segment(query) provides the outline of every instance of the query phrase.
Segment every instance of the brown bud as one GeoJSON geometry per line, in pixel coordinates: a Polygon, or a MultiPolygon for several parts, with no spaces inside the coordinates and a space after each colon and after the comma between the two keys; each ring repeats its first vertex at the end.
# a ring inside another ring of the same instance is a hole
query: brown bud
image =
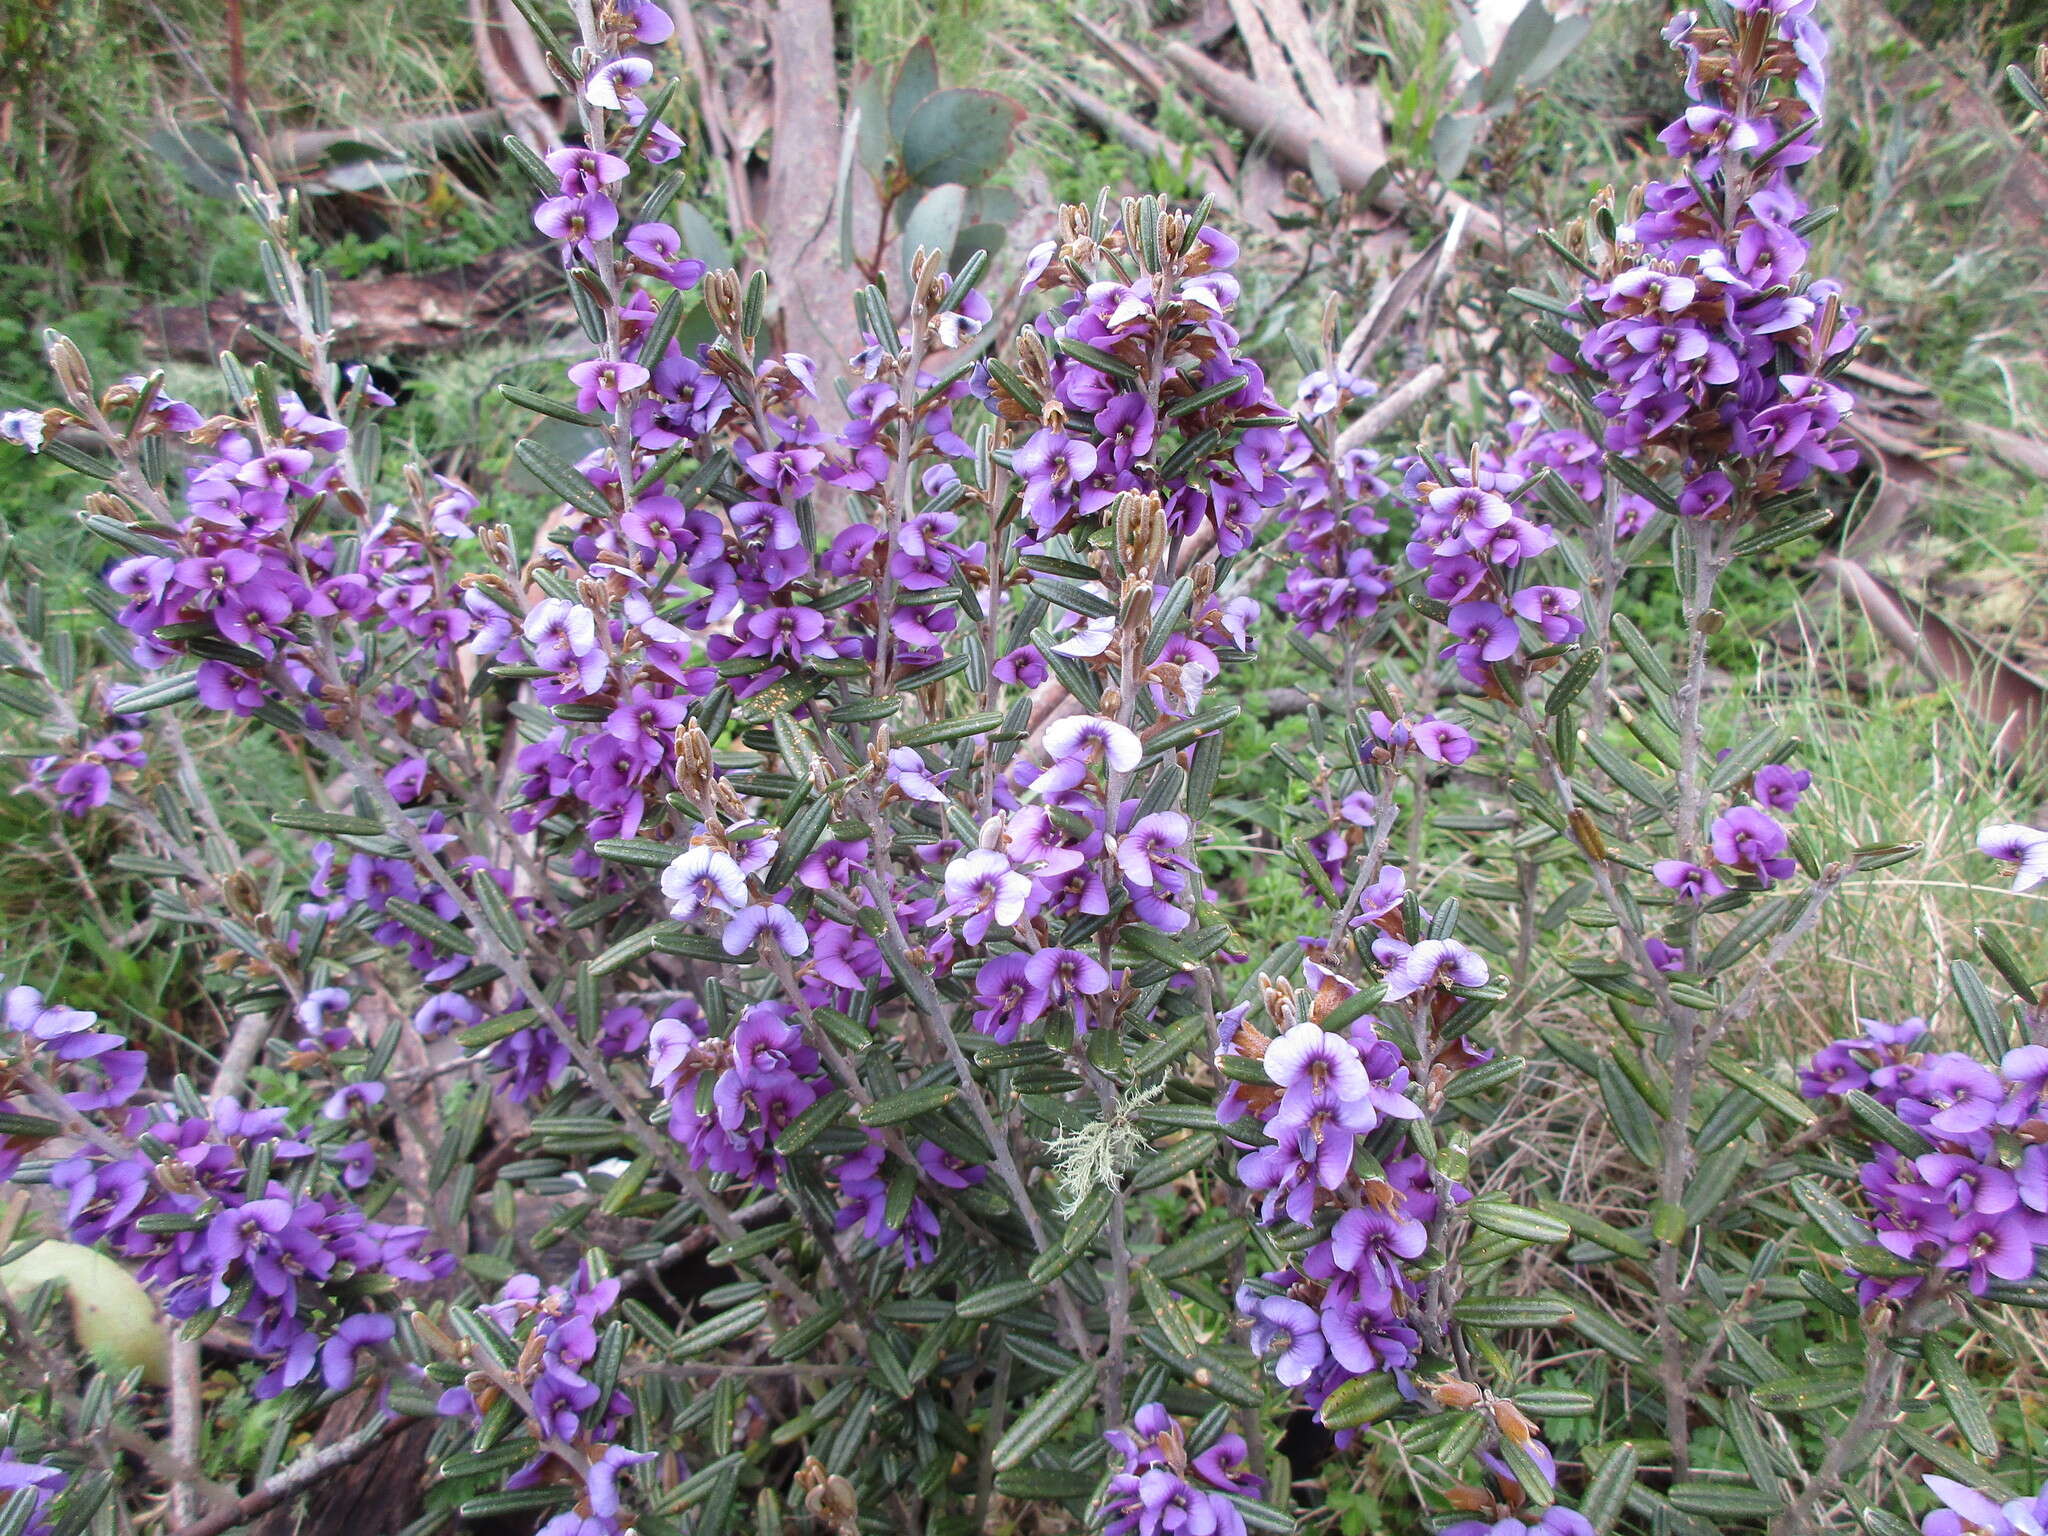
{"type": "Polygon", "coordinates": [[[1490,1405],[1497,1426],[1503,1436],[1518,1445],[1527,1446],[1536,1438],[1536,1426],[1511,1402],[1496,1398],[1490,1405]]]}
{"type": "Polygon", "coordinates": [[[716,327],[723,331],[736,329],[740,319],[743,290],[740,278],[735,270],[728,268],[706,274],[702,282],[702,291],[707,311],[716,327]]]}
{"type": "MultiPolygon", "coordinates": [[[[1166,211],[1160,217],[1160,236],[1162,245],[1167,252],[1180,251],[1194,233],[1190,216],[1179,211],[1166,211]]],[[[1197,272],[1208,270],[1208,247],[1197,245],[1184,257],[1184,271],[1197,272]]]]}
{"type": "Polygon", "coordinates": [[[92,382],[89,368],[82,353],[69,338],[57,332],[47,332],[47,358],[60,386],[72,403],[82,407],[92,399],[92,382]]]}
{"type": "Polygon", "coordinates": [[[688,720],[677,730],[675,778],[679,788],[685,796],[702,805],[715,780],[710,741],[696,720],[688,720]]]}
{"type": "Polygon", "coordinates": [[[260,892],[246,870],[236,869],[221,882],[222,895],[230,910],[245,921],[260,913],[262,909],[260,892]]]}
{"type": "Polygon", "coordinates": [[[839,1474],[828,1473],[816,1457],[809,1457],[795,1476],[796,1485],[803,1490],[805,1508],[812,1518],[836,1536],[856,1536],[858,1529],[858,1499],[852,1484],[839,1474]]]}
{"type": "Polygon", "coordinates": [[[1333,973],[1325,971],[1309,1010],[1310,1020],[1319,1024],[1350,995],[1343,982],[1333,973]]]}
{"type": "Polygon", "coordinates": [[[1447,1376],[1428,1385],[1430,1395],[1442,1407],[1458,1409],[1470,1409],[1481,1402],[1484,1394],[1477,1386],[1454,1377],[1447,1376]]]}
{"type": "Polygon", "coordinates": [[[104,492],[93,492],[86,495],[84,511],[89,515],[104,517],[120,523],[126,524],[134,521],[132,510],[127,503],[112,494],[104,492]]]}
{"type": "Polygon", "coordinates": [[[1444,1490],[1444,1498],[1454,1509],[1464,1512],[1491,1512],[1495,1507],[1495,1499],[1484,1490],[1467,1485],[1457,1484],[1444,1490]]]}
{"type": "Polygon", "coordinates": [[[1160,498],[1154,494],[1127,492],[1118,497],[1112,513],[1119,551],[1125,570],[1135,576],[1149,578],[1164,552],[1167,536],[1165,519],[1160,498]]]}

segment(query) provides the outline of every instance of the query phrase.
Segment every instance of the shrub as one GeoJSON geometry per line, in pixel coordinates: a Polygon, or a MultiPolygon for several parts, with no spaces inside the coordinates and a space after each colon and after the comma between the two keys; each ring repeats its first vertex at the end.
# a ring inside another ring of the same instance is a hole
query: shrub
{"type": "MultiPolygon", "coordinates": [[[[121,1259],[172,1320],[167,1449],[142,1457],[152,1364],[70,1371],[49,1348],[42,1414],[11,1413],[0,1525],[69,1534],[164,1485],[184,1536],[251,1519],[419,1419],[431,1423],[432,1489],[412,1532],[503,1514],[569,1533],[992,1529],[1022,1502],[1113,1532],[1293,1530],[1295,1476],[1275,1430],[1292,1415],[1397,1459],[1453,1532],[1826,1528],[1871,1459],[1909,1451],[1940,1470],[1928,1532],[2036,1528],[1993,1469],[1993,1425],[1956,1355],[1960,1326],[2043,1300],[2035,1262],[2048,1236],[2048,1009],[2004,947],[1987,948],[2016,1004],[1955,965],[1976,1055],[1919,1049],[1925,1025],[1875,1023],[1823,1050],[1795,1087],[1738,1049],[1767,983],[1842,884],[1911,856],[1789,820],[1809,782],[1771,728],[1721,747],[1702,716],[1716,585],[1732,565],[1825,523],[1858,312],[1804,266],[1811,215],[1794,183],[1819,127],[1826,39],[1802,2],[1673,23],[1694,105],[1662,135],[1676,170],[1553,239],[1574,286],[1529,294],[1554,387],[1513,401],[1500,438],[1381,460],[1334,430],[1370,386],[1323,361],[1283,409],[1235,330],[1237,248],[1207,217],[1145,198],[1070,207],[1024,267],[1037,316],[994,347],[983,256],[917,251],[905,290],[856,296],[865,342],[825,427],[819,360],[763,350],[767,282],[693,261],[664,217],[679,191],[649,63],[665,11],[578,6],[581,143],[518,160],[589,344],[560,394],[505,390],[547,423],[516,454],[554,503],[528,553],[469,488],[420,466],[383,472],[377,387],[329,358],[326,284],[293,250],[294,198],[251,187],[273,294],[296,328],[269,364],[224,363],[225,414],[165,396],[161,375],[101,385],[70,341],[49,344],[64,404],[8,430],[99,482],[83,521],[116,548],[102,611],[126,640],[69,629],[17,584],[0,616],[9,702],[44,721],[28,787],[118,828],[159,907],[212,950],[226,1035],[206,1061],[17,985],[6,997],[5,1172],[53,1191],[65,1238],[121,1259]],[[1236,668],[1253,652],[1271,565],[1294,643],[1333,683],[1290,767],[1313,792],[1291,852],[1324,921],[1253,964],[1203,873],[1236,668]],[[357,1393],[383,1413],[201,1511],[196,1346],[226,1339],[275,1445],[357,1393]],[[1578,1079],[1646,1186],[1577,1206],[1476,1130],[1578,1079]],[[190,707],[260,726],[304,772],[308,797],[250,828],[236,786],[176,724],[190,707]],[[1684,622],[1675,658],[1617,608],[1624,574],[1668,561],[1684,622]],[[1519,1014],[1561,975],[1612,1027],[1532,1034],[1519,1014]],[[1933,1431],[1900,1420],[1909,1372],[1942,1406],[1933,1431]],[[1464,867],[1454,896],[1417,861],[1449,848],[1464,867]]],[[[2001,827],[1985,845],[2038,880],[2048,834],[2001,827]]],[[[52,1300],[46,1287],[5,1304],[21,1340],[52,1300]]]]}

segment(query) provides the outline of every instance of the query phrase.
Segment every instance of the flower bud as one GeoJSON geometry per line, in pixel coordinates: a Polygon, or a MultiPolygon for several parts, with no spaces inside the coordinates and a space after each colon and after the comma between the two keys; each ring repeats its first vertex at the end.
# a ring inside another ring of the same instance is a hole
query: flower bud
{"type": "Polygon", "coordinates": [[[728,268],[708,273],[703,277],[701,290],[707,311],[715,326],[722,331],[729,331],[737,328],[741,311],[742,287],[737,272],[728,268]]]}
{"type": "Polygon", "coordinates": [[[1124,492],[1117,497],[1112,514],[1119,552],[1125,571],[1148,578],[1163,554],[1166,544],[1166,525],[1160,498],[1154,493],[1124,492]]]}
{"type": "Polygon", "coordinates": [[[107,518],[120,524],[130,524],[135,520],[131,506],[118,497],[106,492],[92,492],[85,497],[84,510],[87,515],[107,518]]]}
{"type": "Polygon", "coordinates": [[[92,384],[89,368],[80,350],[69,338],[53,330],[46,332],[47,358],[60,386],[73,404],[83,406],[92,399],[92,384]]]}
{"type": "Polygon", "coordinates": [[[816,1457],[808,1457],[795,1476],[796,1485],[804,1491],[805,1508],[812,1518],[836,1536],[854,1536],[858,1529],[858,1499],[852,1484],[841,1475],[828,1473],[816,1457]]]}
{"type": "Polygon", "coordinates": [[[677,729],[675,740],[676,748],[675,780],[679,790],[691,800],[703,806],[714,782],[714,772],[709,739],[695,720],[689,720],[677,729]]]}

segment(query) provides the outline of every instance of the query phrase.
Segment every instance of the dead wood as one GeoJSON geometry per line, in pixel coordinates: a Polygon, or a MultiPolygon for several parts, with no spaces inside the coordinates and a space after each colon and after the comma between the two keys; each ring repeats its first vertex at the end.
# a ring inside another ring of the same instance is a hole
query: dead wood
{"type": "Polygon", "coordinates": [[[859,349],[843,269],[838,265],[833,227],[842,122],[832,0],[777,0],[771,28],[774,87],[773,147],[765,212],[769,270],[782,309],[783,346],[833,366],[859,349]]]}
{"type": "Polygon", "coordinates": [[[1973,715],[1995,732],[1994,749],[2008,762],[2023,753],[2038,757],[2048,746],[2042,731],[2048,720],[2048,683],[2010,661],[1984,639],[1948,622],[1925,605],[1910,598],[1854,558],[1822,554],[1815,564],[1855,600],[1873,627],[1933,682],[1953,687],[1973,715]]]}
{"type": "MultiPolygon", "coordinates": [[[[531,331],[566,323],[570,314],[557,271],[539,251],[512,251],[442,272],[339,281],[329,285],[337,356],[396,360],[457,345],[471,345],[484,331],[531,331]]],[[[191,362],[211,362],[225,349],[248,361],[267,355],[248,327],[253,325],[277,335],[287,328],[277,306],[245,294],[231,294],[199,305],[145,307],[128,318],[144,332],[151,355],[191,362]]]]}

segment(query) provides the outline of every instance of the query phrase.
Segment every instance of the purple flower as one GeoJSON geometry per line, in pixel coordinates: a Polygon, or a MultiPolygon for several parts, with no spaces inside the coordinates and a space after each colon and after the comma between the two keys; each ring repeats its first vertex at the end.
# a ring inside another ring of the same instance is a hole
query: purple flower
{"type": "Polygon", "coordinates": [[[1697,905],[1726,893],[1729,888],[1718,876],[1704,866],[1677,859],[1658,860],[1651,866],[1654,878],[1672,892],[1678,900],[1697,905]]]}
{"type": "Polygon", "coordinates": [[[368,1107],[381,1103],[386,1095],[386,1085],[378,1080],[345,1084],[326,1100],[321,1111],[323,1118],[336,1121],[346,1118],[351,1108],[358,1104],[368,1107]]]}
{"type": "Polygon", "coordinates": [[[1803,794],[1812,786],[1811,772],[1779,764],[1767,764],[1757,770],[1753,778],[1753,793],[1758,804],[1780,811],[1789,812],[1796,808],[1803,794]]]}
{"type": "Polygon", "coordinates": [[[1176,851],[1188,844],[1192,837],[1192,823],[1184,813],[1169,811],[1155,813],[1142,818],[1116,840],[1116,860],[1127,882],[1135,886],[1148,888],[1171,881],[1186,862],[1176,851]]]}
{"type": "Polygon", "coordinates": [[[681,854],[662,872],[661,889],[671,902],[670,916],[678,921],[686,921],[706,908],[734,917],[747,900],[747,881],[743,870],[727,853],[700,843],[681,854]]]}
{"type": "Polygon", "coordinates": [[[944,875],[945,904],[930,918],[930,926],[944,926],[960,920],[962,936],[968,944],[980,944],[991,926],[1011,927],[1022,917],[1031,892],[1031,880],[1014,869],[1008,856],[998,851],[979,848],[949,862],[944,875]]]}
{"type": "Polygon", "coordinates": [[[1023,509],[1041,531],[1049,531],[1057,524],[1076,487],[1096,472],[1097,452],[1093,445],[1051,428],[1042,428],[1012,454],[1012,468],[1025,484],[1023,509]]]}
{"type": "Polygon", "coordinates": [[[1458,766],[1470,759],[1477,747],[1474,739],[1464,727],[1431,715],[1419,721],[1410,729],[1410,736],[1415,748],[1423,757],[1447,766],[1458,766]]]}
{"type": "Polygon", "coordinates": [[[950,773],[950,769],[935,773],[927,767],[921,755],[915,748],[897,747],[889,751],[886,779],[910,799],[938,804],[948,803],[940,784],[950,773]]]}
{"type": "Polygon", "coordinates": [[[540,204],[534,216],[534,223],[542,233],[575,249],[587,250],[591,242],[607,239],[619,226],[618,208],[607,195],[595,191],[551,198],[540,204]]]}
{"type": "Polygon", "coordinates": [[[1785,853],[1789,841],[1783,826],[1755,807],[1738,806],[1721,813],[1711,828],[1711,842],[1716,860],[1725,866],[1746,870],[1755,875],[1766,888],[1796,871],[1796,862],[1785,853]]]}
{"type": "Polygon", "coordinates": [[[577,386],[577,408],[587,412],[613,412],[619,408],[622,396],[644,387],[650,380],[649,370],[636,363],[603,359],[590,359],[572,366],[567,370],[570,381],[577,386]]]}
{"type": "Polygon", "coordinates": [[[1271,1359],[1276,1377],[1285,1386],[1300,1386],[1325,1359],[1326,1348],[1317,1311],[1300,1301],[1282,1295],[1262,1298],[1255,1309],[1250,1341],[1254,1354],[1271,1359]]]}
{"type": "Polygon", "coordinates": [[[390,1317],[377,1314],[358,1314],[344,1320],[322,1346],[320,1352],[320,1369],[328,1389],[337,1392],[346,1391],[355,1382],[356,1354],[390,1341],[395,1334],[395,1324],[390,1317]]]}
{"type": "Polygon", "coordinates": [[[536,664],[560,672],[563,682],[584,694],[596,692],[608,669],[608,662],[598,639],[595,617],[587,607],[564,599],[547,598],[530,610],[521,629],[536,664]]]}

